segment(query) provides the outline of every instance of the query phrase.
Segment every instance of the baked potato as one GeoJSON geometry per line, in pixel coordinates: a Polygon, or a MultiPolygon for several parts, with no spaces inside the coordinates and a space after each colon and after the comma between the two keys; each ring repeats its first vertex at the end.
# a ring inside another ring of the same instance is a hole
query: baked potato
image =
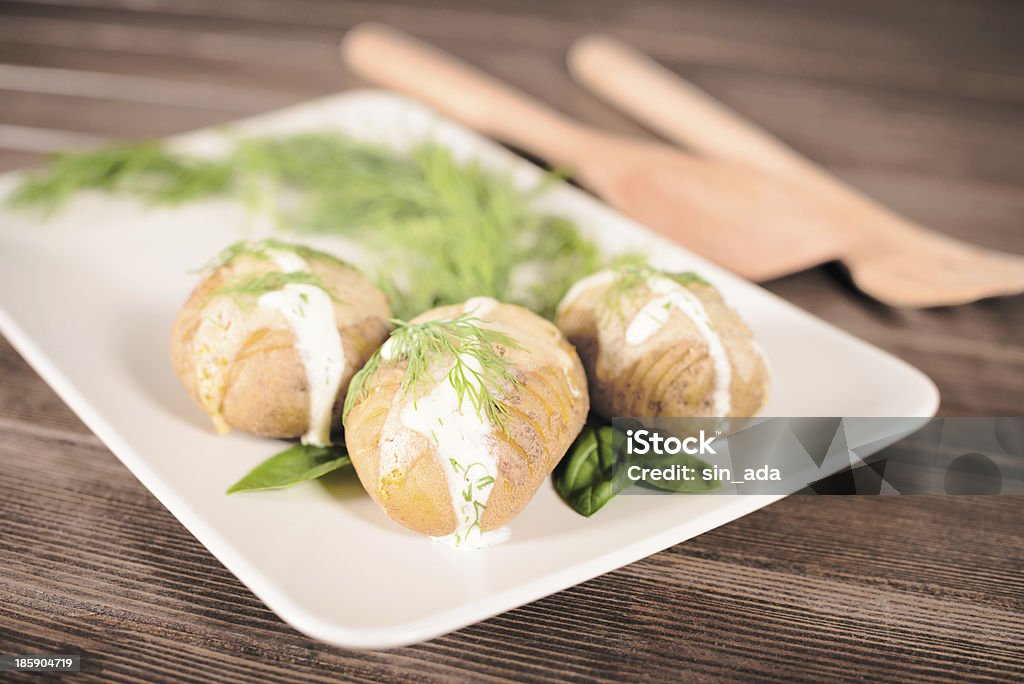
{"type": "Polygon", "coordinates": [[[606,417],[749,417],[756,414],[766,402],[769,379],[767,364],[749,329],[709,283],[693,273],[671,274],[640,265],[625,265],[596,273],[574,284],[557,309],[556,324],[577,349],[586,369],[594,411],[606,417]]]}
{"type": "Polygon", "coordinates": [[[211,418],[220,434],[233,428],[269,437],[286,438],[301,437],[304,444],[328,446],[332,427],[339,425],[345,391],[351,378],[387,336],[391,327],[387,297],[356,269],[323,252],[274,240],[236,243],[225,250],[205,269],[204,277],[177,315],[171,335],[171,354],[176,373],[189,394],[211,418]]]}
{"type": "Polygon", "coordinates": [[[460,304],[431,309],[397,330],[352,381],[343,419],[349,455],[363,485],[374,501],[399,524],[457,546],[479,547],[500,541],[505,531],[499,529],[522,510],[580,432],[589,408],[585,371],[575,351],[554,325],[524,308],[481,297],[460,304]]]}

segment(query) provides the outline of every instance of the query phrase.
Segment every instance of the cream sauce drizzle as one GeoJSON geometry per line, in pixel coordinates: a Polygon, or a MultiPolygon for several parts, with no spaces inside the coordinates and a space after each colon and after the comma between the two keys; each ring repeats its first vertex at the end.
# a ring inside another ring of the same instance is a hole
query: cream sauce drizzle
{"type": "MultiPolygon", "coordinates": [[[[497,475],[497,460],[494,455],[491,435],[493,427],[480,417],[470,401],[464,399],[460,404],[458,394],[446,375],[429,394],[405,405],[401,413],[401,421],[404,426],[434,441],[440,463],[447,479],[456,525],[453,533],[435,540],[458,546],[477,548],[501,541],[492,534],[483,532],[480,522],[497,475]]],[[[459,360],[469,369],[480,373],[481,367],[476,357],[464,355],[459,360]]]]}
{"type": "Polygon", "coordinates": [[[667,277],[653,277],[648,280],[648,287],[656,295],[641,308],[626,329],[625,340],[628,345],[637,346],[644,343],[664,326],[673,310],[679,310],[692,321],[707,344],[715,375],[713,398],[713,416],[727,417],[731,408],[731,384],[732,368],[728,355],[720,337],[714,329],[709,315],[698,297],[685,287],[667,277]]]}
{"type": "Polygon", "coordinates": [[[308,262],[303,258],[294,252],[280,249],[267,249],[266,254],[270,259],[274,261],[282,273],[301,272],[306,272],[310,271],[308,262]]]}
{"type": "MultiPolygon", "coordinates": [[[[484,532],[480,523],[490,495],[498,476],[498,465],[492,435],[494,427],[485,419],[481,417],[468,399],[461,402],[445,371],[445,376],[427,395],[416,398],[409,397],[400,405],[398,417],[402,426],[432,441],[435,445],[439,462],[446,477],[456,526],[452,533],[432,539],[460,548],[481,548],[503,542],[510,536],[507,528],[484,532]]],[[[411,446],[407,440],[389,436],[382,441],[378,478],[380,487],[397,472],[403,472],[404,456],[411,446]]],[[[498,304],[492,298],[479,297],[466,301],[462,312],[483,316],[498,304]]],[[[480,372],[482,368],[475,356],[463,355],[459,359],[468,369],[480,372]]],[[[390,340],[382,347],[381,356],[385,359],[392,359],[393,349],[390,340]]],[[[385,422],[385,433],[394,431],[394,407],[385,422]]],[[[470,382],[480,382],[468,374],[470,382]]]]}
{"type": "Polygon", "coordinates": [[[498,303],[494,298],[480,296],[474,297],[466,301],[463,307],[463,312],[471,314],[476,317],[481,318],[485,316],[496,307],[498,303]]]}
{"type": "Polygon", "coordinates": [[[295,346],[303,363],[309,388],[309,426],[301,439],[303,444],[326,446],[331,444],[330,435],[334,404],[337,397],[345,364],[345,354],[335,319],[333,301],[328,293],[316,285],[291,283],[278,290],[264,294],[258,299],[260,307],[280,312],[287,321],[295,339],[295,346]]]}
{"type": "MultiPolygon", "coordinates": [[[[197,362],[196,368],[198,388],[201,402],[220,434],[230,430],[221,413],[230,366],[252,330],[273,326],[273,313],[278,312],[284,317],[295,338],[295,346],[302,360],[310,392],[309,426],[302,438],[304,444],[323,446],[330,444],[330,428],[333,416],[333,409],[345,363],[344,351],[336,323],[333,301],[323,289],[312,285],[292,283],[280,290],[262,295],[258,300],[259,308],[254,312],[241,312],[233,301],[223,296],[209,303],[194,339],[197,362]]],[[[296,253],[287,250],[273,249],[265,253],[283,273],[310,271],[308,262],[296,253]]]]}

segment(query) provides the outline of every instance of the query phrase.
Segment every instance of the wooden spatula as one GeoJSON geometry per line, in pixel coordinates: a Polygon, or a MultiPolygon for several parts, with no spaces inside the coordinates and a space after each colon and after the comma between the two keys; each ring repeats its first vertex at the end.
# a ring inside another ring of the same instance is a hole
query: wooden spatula
{"type": "MultiPolygon", "coordinates": [[[[608,37],[596,35],[579,39],[571,48],[568,61],[570,71],[576,79],[657,132],[711,159],[761,170],[786,187],[799,186],[800,205],[812,210],[813,221],[802,221],[795,232],[819,247],[821,257],[841,258],[859,287],[879,300],[900,306],[919,307],[962,303],[992,296],[1024,292],[1024,257],[977,247],[929,230],[902,217],[841,182],[751,122],[744,119],[701,90],[636,51],[608,37]],[[817,221],[827,216],[828,226],[817,221]]],[[[809,264],[803,255],[792,256],[782,247],[761,252],[765,272],[782,274],[809,264]]]]}
{"type": "MultiPolygon", "coordinates": [[[[349,32],[342,44],[342,55],[349,67],[364,78],[412,95],[473,128],[573,170],[579,181],[621,210],[667,236],[751,279],[766,279],[850,254],[869,253],[862,235],[849,229],[851,212],[865,212],[865,204],[833,192],[829,201],[808,201],[816,195],[805,190],[801,176],[784,174],[745,162],[686,154],[667,145],[609,134],[574,121],[439,50],[385,26],[365,23],[349,32]]],[[[949,298],[935,300],[931,291],[912,274],[904,276],[914,297],[886,297],[886,301],[911,307],[950,302],[949,298]]],[[[976,288],[972,294],[954,300],[964,301],[994,294],[989,288],[976,288]]],[[[867,289],[875,283],[870,279],[860,284],[867,289]]],[[[858,222],[869,218],[856,213],[858,222]]]]}

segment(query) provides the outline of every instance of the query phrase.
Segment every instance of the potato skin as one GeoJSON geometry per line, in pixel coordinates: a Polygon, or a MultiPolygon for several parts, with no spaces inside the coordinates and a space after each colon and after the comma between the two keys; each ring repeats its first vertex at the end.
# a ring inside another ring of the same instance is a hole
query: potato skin
{"type": "MultiPolygon", "coordinates": [[[[267,437],[292,438],[302,435],[309,426],[310,390],[304,366],[288,323],[280,313],[263,311],[253,302],[236,302],[223,295],[211,297],[222,285],[240,277],[278,270],[271,260],[242,255],[205,276],[179,311],[172,328],[171,351],[173,365],[182,384],[200,407],[207,410],[201,399],[197,377],[198,351],[196,347],[196,334],[202,322],[216,306],[227,312],[232,324],[245,327],[245,339],[229,363],[220,414],[226,424],[233,428],[267,437]]],[[[352,376],[386,337],[391,327],[389,306],[383,293],[355,269],[330,260],[310,256],[307,260],[310,269],[335,295],[334,313],[345,356],[339,394],[335,402],[333,425],[339,426],[346,388],[352,376]]]]}
{"type": "MultiPolygon", "coordinates": [[[[587,371],[593,409],[604,417],[690,417],[715,416],[714,393],[716,373],[707,342],[697,325],[681,311],[673,310],[660,330],[639,345],[628,345],[625,336],[628,325],[656,294],[644,285],[637,292],[619,299],[617,310],[609,306],[610,281],[598,281],[564,304],[556,318],[556,324],[577,348],[587,371]]],[[[768,367],[748,328],[714,288],[706,284],[695,282],[685,286],[699,299],[723,345],[731,367],[729,417],[748,417],[756,415],[766,402],[769,377],[768,367]]]]}
{"type": "MultiPolygon", "coordinates": [[[[502,527],[523,509],[582,429],[589,407],[585,373],[575,350],[552,324],[520,306],[497,304],[481,317],[483,326],[507,333],[521,345],[521,349],[502,348],[502,354],[510,361],[518,385],[500,388],[509,413],[504,429],[496,426],[492,428],[490,446],[498,467],[481,522],[484,532],[502,527]]],[[[395,417],[410,397],[400,389],[407,362],[398,360],[383,360],[365,395],[356,399],[345,420],[347,447],[360,480],[371,497],[389,516],[407,528],[433,536],[451,535],[457,524],[445,469],[435,442],[401,424],[395,417]],[[399,439],[406,456],[404,468],[390,473],[380,473],[383,444],[399,439]]],[[[436,308],[416,318],[413,322],[454,318],[463,313],[463,304],[436,308]]],[[[450,358],[431,374],[439,379],[450,369],[450,358]]]]}

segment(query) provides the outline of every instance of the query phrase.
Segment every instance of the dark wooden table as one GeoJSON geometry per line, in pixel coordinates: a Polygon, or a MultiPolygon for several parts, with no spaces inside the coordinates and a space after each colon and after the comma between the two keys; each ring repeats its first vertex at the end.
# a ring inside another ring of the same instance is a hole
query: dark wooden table
{"type": "MultiPolygon", "coordinates": [[[[434,641],[388,652],[355,652],[329,647],[300,636],[265,608],[172,518],[5,343],[0,339],[0,653],[67,652],[84,654],[84,673],[67,679],[100,681],[495,680],[895,679],[908,680],[1017,679],[1024,677],[1024,508],[1019,498],[795,497],[603,577],[434,641]]],[[[467,0],[372,2],[234,0],[44,0],[0,3],[0,168],[36,163],[47,150],[108,139],[166,135],[230,120],[357,85],[336,63],[336,44],[344,30],[365,19],[390,22],[429,39],[592,123],[623,131],[644,132],[572,84],[563,70],[563,52],[576,35],[606,30],[642,47],[838,175],[926,225],[988,245],[1024,253],[1024,5],[1010,1],[794,1],[728,0],[637,2],[545,0],[467,0]]],[[[898,312],[863,299],[833,270],[824,268],[769,283],[770,290],[924,369],[939,385],[946,415],[1020,415],[1024,406],[1024,297],[923,312],[898,312]]]]}

